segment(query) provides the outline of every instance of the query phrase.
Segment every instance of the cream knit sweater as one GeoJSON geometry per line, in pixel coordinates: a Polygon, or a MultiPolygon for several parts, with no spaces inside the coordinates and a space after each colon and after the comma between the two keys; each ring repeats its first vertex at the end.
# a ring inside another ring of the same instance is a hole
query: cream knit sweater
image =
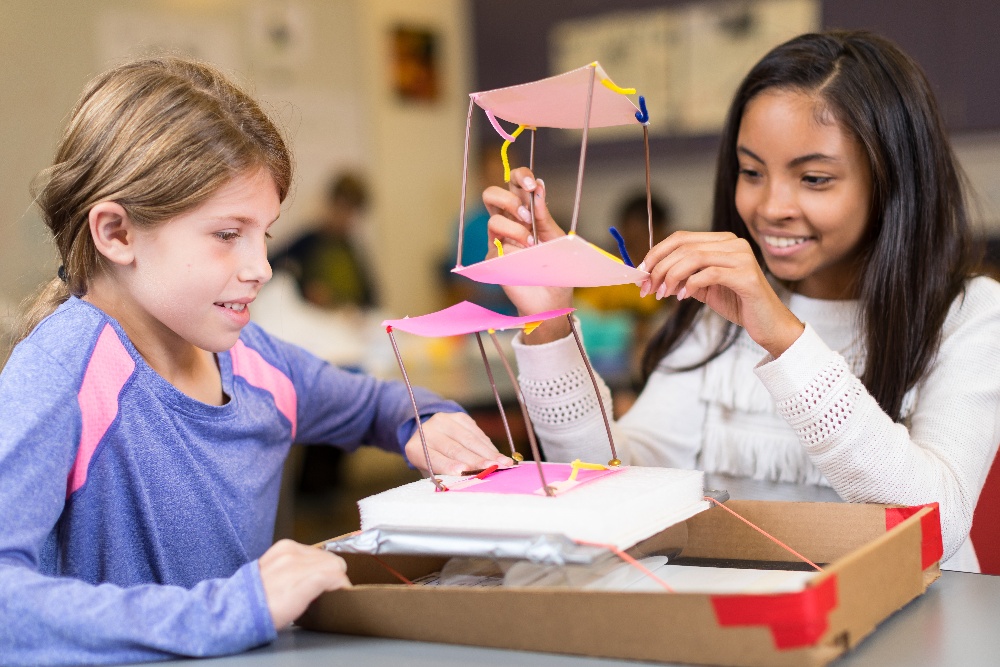
{"type": "MultiPolygon", "coordinates": [[[[940,502],[946,568],[980,571],[968,536],[976,503],[1000,439],[1000,284],[988,278],[974,278],[949,310],[938,355],[924,378],[904,397],[902,424],[887,417],[859,380],[865,357],[857,333],[857,302],[813,300],[774,286],[784,302],[807,327],[798,340],[776,360],[742,332],[736,343],[716,359],[690,372],[669,372],[667,368],[687,366],[703,359],[721,335],[725,322],[707,308],[683,343],[661,363],[632,408],[612,426],[619,457],[626,464],[699,469],[766,480],[831,486],[846,501],[913,505],[940,502]]],[[[518,338],[514,342],[523,393],[548,460],[607,461],[611,452],[592,385],[572,337],[545,344],[527,346],[518,338]]],[[[610,406],[610,391],[600,382],[606,405],[610,406]]]]}

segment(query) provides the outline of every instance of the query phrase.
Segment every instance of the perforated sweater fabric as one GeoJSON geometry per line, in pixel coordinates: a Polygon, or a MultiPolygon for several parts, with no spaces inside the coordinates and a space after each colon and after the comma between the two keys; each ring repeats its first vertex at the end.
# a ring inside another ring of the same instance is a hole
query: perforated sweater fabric
{"type": "MultiPolygon", "coordinates": [[[[701,361],[714,346],[725,327],[724,319],[706,309],[684,342],[661,363],[628,413],[611,424],[618,454],[625,464],[693,468],[762,480],[830,486],[846,501],[913,505],[940,502],[946,568],[978,572],[978,564],[968,536],[975,506],[1000,439],[1000,284],[988,278],[974,278],[951,307],[936,358],[924,378],[903,398],[903,420],[898,424],[885,414],[860,381],[865,357],[859,337],[857,302],[814,300],[774,286],[783,301],[807,327],[798,340],[775,360],[743,332],[725,354],[692,371],[669,372],[701,361]]],[[[604,425],[587,372],[572,337],[541,345],[525,345],[518,337],[514,342],[523,393],[548,461],[607,460],[610,451],[604,425]]],[[[600,382],[605,402],[610,407],[610,391],[600,382]]]]}

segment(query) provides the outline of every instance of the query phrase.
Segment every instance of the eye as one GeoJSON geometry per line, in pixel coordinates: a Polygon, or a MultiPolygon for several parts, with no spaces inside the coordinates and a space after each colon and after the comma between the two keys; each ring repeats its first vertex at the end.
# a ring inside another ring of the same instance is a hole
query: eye
{"type": "Polygon", "coordinates": [[[265,232],[265,239],[269,241],[273,239],[273,236],[269,233],[271,232],[265,232]]]}
{"type": "Polygon", "coordinates": [[[814,187],[826,186],[832,182],[833,178],[828,176],[812,175],[805,175],[801,178],[805,184],[814,187]]]}
{"type": "Polygon", "coordinates": [[[223,241],[231,241],[237,239],[241,235],[237,232],[232,230],[222,230],[224,231],[219,231],[214,234],[216,237],[223,241]]]}
{"type": "Polygon", "coordinates": [[[750,179],[755,179],[760,178],[761,174],[758,170],[752,168],[746,167],[741,167],[738,172],[740,176],[750,179]]]}

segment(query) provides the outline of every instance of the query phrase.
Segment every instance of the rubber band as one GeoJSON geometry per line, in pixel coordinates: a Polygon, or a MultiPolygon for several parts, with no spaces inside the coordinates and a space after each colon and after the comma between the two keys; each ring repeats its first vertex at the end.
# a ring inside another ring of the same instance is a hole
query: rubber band
{"type": "Polygon", "coordinates": [[[644,96],[639,95],[639,101],[640,111],[636,112],[635,115],[636,119],[643,125],[649,125],[649,114],[646,105],[644,96]]]}
{"type": "Polygon", "coordinates": [[[623,88],[613,83],[610,79],[602,78],[601,83],[607,88],[611,90],[616,93],[624,95],[631,95],[636,93],[636,88],[623,88]]]}
{"type": "Polygon", "coordinates": [[[639,570],[648,577],[661,586],[668,592],[675,593],[676,591],[668,584],[643,565],[643,564],[627,553],[614,545],[577,540],[574,541],[579,545],[599,547],[607,549],[629,565],[639,570]]]}
{"type": "Polygon", "coordinates": [[[510,144],[515,141],[517,137],[526,127],[525,125],[519,125],[517,129],[513,132],[503,144],[501,148],[501,156],[504,168],[504,176],[505,182],[510,182],[510,168],[507,154],[507,150],[510,144]]]}
{"type": "Polygon", "coordinates": [[[371,554],[372,558],[378,562],[383,567],[401,581],[408,586],[415,586],[414,582],[410,580],[386,563],[375,554],[371,554]]]}
{"type": "Polygon", "coordinates": [[[709,496],[705,496],[705,500],[708,500],[731,514],[752,528],[765,536],[776,544],[811,566],[821,573],[823,569],[810,560],[782,542],[740,515],[717,500],[709,496]]]}
{"type": "Polygon", "coordinates": [[[489,120],[494,128],[502,138],[509,142],[515,141],[516,133],[512,135],[503,130],[492,111],[486,110],[485,112],[489,120]]]}
{"type": "Polygon", "coordinates": [[[495,238],[493,242],[497,249],[498,253],[498,257],[503,257],[504,253],[502,243],[499,238],[495,238]]]}
{"type": "Polygon", "coordinates": [[[627,251],[624,239],[619,231],[613,226],[608,230],[615,239],[619,249],[619,252],[624,263],[628,266],[634,268],[634,264],[631,259],[627,251]]]}

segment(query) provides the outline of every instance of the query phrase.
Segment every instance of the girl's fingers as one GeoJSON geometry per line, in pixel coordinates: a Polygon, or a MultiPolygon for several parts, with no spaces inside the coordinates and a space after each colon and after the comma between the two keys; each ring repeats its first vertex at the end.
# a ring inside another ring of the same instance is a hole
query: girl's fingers
{"type": "Polygon", "coordinates": [[[730,241],[739,239],[734,234],[727,232],[694,232],[682,230],[674,233],[658,243],[647,253],[642,262],[647,271],[680,248],[688,245],[730,241]]]}
{"type": "MultiPolygon", "coordinates": [[[[437,413],[423,425],[432,464],[436,472],[444,474],[459,474],[465,470],[486,467],[493,464],[512,465],[513,461],[500,453],[487,436],[469,416],[463,413],[437,413]]],[[[427,467],[418,432],[407,444],[407,454],[413,464],[421,468],[427,467]]]]}
{"type": "Polygon", "coordinates": [[[493,215],[488,222],[489,257],[496,256],[497,252],[493,239],[500,239],[502,243],[513,242],[516,246],[527,247],[534,244],[534,240],[531,236],[530,224],[514,221],[501,215],[493,215]]]}
{"type": "Polygon", "coordinates": [[[547,193],[543,179],[537,179],[535,192],[533,193],[534,201],[535,226],[538,237],[537,241],[543,242],[551,240],[565,235],[565,231],[558,225],[552,217],[547,206],[547,193]]]}
{"type": "Polygon", "coordinates": [[[509,190],[498,186],[489,186],[483,193],[483,202],[488,212],[492,215],[504,215],[512,219],[519,219],[524,220],[523,215],[517,211],[525,205],[517,195],[509,190]]]}
{"type": "Polygon", "coordinates": [[[689,276],[707,267],[716,265],[728,268],[747,267],[759,273],[759,267],[748,244],[744,241],[730,234],[714,235],[695,234],[684,239],[654,265],[645,265],[650,273],[647,292],[655,292],[658,298],[677,293],[689,276]]]}

